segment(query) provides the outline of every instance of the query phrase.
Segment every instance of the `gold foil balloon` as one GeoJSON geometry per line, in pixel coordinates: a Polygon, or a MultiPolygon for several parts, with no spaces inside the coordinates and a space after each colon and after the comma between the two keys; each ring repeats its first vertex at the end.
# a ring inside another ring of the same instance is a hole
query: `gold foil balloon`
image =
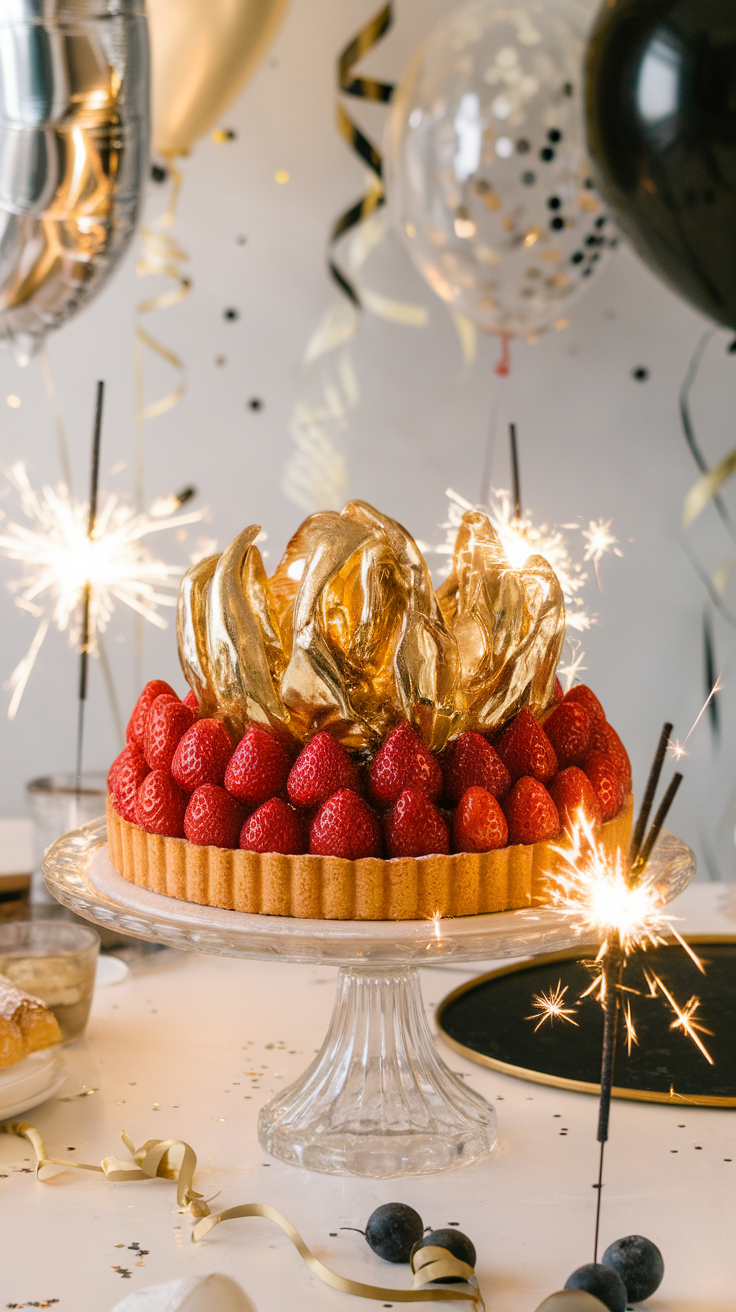
{"type": "Polygon", "coordinates": [[[185,154],[195,140],[212,126],[242,89],[268,47],[282,19],[289,0],[148,0],[152,56],[153,149],[165,156],[185,154]]]}
{"type": "Polygon", "coordinates": [[[3,7],[0,28],[0,338],[12,344],[18,361],[25,363],[48,330],[64,323],[97,293],[122,257],[134,231],[149,149],[149,64],[147,27],[143,0],[61,0],[40,7],[35,0],[19,0],[3,7]]]}
{"type": "Polygon", "coordinates": [[[439,752],[450,736],[468,727],[492,732],[525,705],[539,714],[550,702],[566,618],[560,585],[547,562],[535,555],[520,569],[511,568],[488,517],[481,511],[467,511],[459,529],[451,575],[436,595],[426,563],[413,539],[400,524],[362,502],[349,502],[342,511],[312,514],[298,529],[271,579],[267,579],[256,543],[260,526],[248,527],[221,556],[200,561],[184,576],[179,597],[178,632],[180,662],[205,714],[218,716],[236,733],[257,722],[300,742],[324,728],[352,750],[374,748],[397,722],[408,720],[431,749],[439,752]]]}
{"type": "Polygon", "coordinates": [[[535,334],[558,322],[612,247],[611,224],[591,186],[586,157],[581,92],[583,39],[587,23],[584,7],[569,0],[534,0],[512,5],[482,0],[453,11],[427,40],[408,69],[393,100],[386,147],[388,205],[411,258],[435,292],[484,331],[511,336],[535,334]]]}

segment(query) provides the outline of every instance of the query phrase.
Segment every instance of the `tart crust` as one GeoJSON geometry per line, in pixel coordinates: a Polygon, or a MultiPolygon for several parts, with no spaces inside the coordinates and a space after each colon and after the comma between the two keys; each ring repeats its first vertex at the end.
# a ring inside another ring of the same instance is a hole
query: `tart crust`
{"type": "MultiPolygon", "coordinates": [[[[510,846],[484,854],[463,853],[412,858],[350,860],[309,855],[288,856],[193,845],[186,840],[151,834],[121,817],[108,796],[107,823],[110,857],[115,870],[131,883],[185,901],[243,912],[311,919],[406,920],[491,913],[545,904],[548,881],[562,859],[552,849],[562,842],[510,846]]],[[[632,825],[633,799],[629,795],[618,815],[598,828],[597,837],[610,855],[628,846],[632,825]]]]}

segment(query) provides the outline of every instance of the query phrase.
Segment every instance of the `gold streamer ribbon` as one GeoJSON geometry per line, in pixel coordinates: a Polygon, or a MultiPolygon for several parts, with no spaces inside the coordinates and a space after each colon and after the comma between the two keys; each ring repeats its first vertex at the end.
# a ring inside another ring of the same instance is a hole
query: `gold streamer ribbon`
{"type": "Polygon", "coordinates": [[[432,1302],[469,1301],[481,1312],[486,1312],[481,1290],[470,1281],[476,1277],[473,1267],[461,1261],[444,1247],[430,1246],[416,1250],[412,1255],[413,1289],[407,1290],[369,1285],[337,1275],[318,1260],[295,1228],[283,1214],[268,1204],[257,1203],[245,1204],[211,1215],[207,1200],[192,1188],[197,1159],[192,1147],[182,1140],[147,1140],[138,1150],[124,1132],[121,1137],[130,1155],[130,1162],[114,1156],[104,1158],[99,1166],[49,1157],[42,1137],[37,1129],[29,1122],[8,1122],[0,1126],[0,1133],[19,1136],[27,1140],[35,1152],[37,1179],[45,1167],[54,1165],[101,1174],[113,1182],[160,1178],[177,1181],[177,1205],[198,1219],[192,1233],[192,1242],[198,1243],[223,1221],[259,1216],[275,1222],[288,1237],[307,1266],[325,1284],[350,1295],[386,1302],[432,1302]],[[450,1279],[458,1280],[451,1288],[425,1288],[431,1282],[450,1279]]]}
{"type": "MultiPolygon", "coordinates": [[[[337,127],[349,146],[367,166],[373,175],[370,186],[363,197],[334,221],[330,236],[330,246],[334,246],[345,233],[359,224],[385,202],[381,153],[377,148],[362,132],[338,102],[337,111],[337,127]]],[[[392,6],[389,2],[344,49],[338,61],[338,81],[340,90],[345,94],[380,103],[388,103],[392,98],[394,85],[373,79],[353,76],[354,66],[371,50],[390,28],[393,20],[392,6]]],[[[331,275],[338,286],[357,308],[361,308],[361,300],[353,284],[330,256],[328,263],[331,275]]]]}
{"type": "Polygon", "coordinates": [[[715,466],[705,472],[689,490],[684,500],[683,507],[683,528],[689,527],[705,508],[710,500],[716,496],[722,486],[736,470],[736,447],[715,466]]]}

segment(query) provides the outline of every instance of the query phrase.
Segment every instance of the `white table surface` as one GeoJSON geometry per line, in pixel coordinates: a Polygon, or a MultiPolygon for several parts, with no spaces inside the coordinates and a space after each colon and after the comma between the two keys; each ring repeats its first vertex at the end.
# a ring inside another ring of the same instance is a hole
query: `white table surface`
{"type": "MultiPolygon", "coordinates": [[[[208,1197],[220,1191],[212,1211],[246,1202],[268,1202],[286,1214],[319,1258],[341,1274],[371,1283],[409,1287],[409,1269],[382,1263],[348,1226],[363,1227],[371,1211],[382,1201],[407,1201],[435,1228],[456,1220],[478,1247],[478,1274],[489,1312],[532,1312],[577,1266],[592,1259],[597,1099],[507,1078],[460,1058],[439,1042],[444,1058],[497,1106],[501,1134],[492,1158],[469,1168],[428,1177],[373,1181],[323,1176],[269,1162],[256,1141],[258,1108],[306,1066],[321,1043],[332,1010],[334,969],[194,956],[181,956],[172,964],[97,990],[87,1035],[64,1051],[70,1076],[58,1096],[27,1114],[44,1137],[49,1155],[97,1163],[108,1154],[126,1155],[119,1136],[124,1128],[137,1145],[150,1138],[183,1137],[200,1158],[194,1186],[208,1197]]],[[[29,1144],[0,1134],[0,1308],[43,1305],[54,1298],[59,1312],[106,1312],[132,1290],[187,1275],[219,1271],[238,1279],[258,1312],[312,1312],[378,1306],[331,1290],[310,1273],[282,1232],[264,1218],[227,1222],[196,1247],[190,1241],[192,1220],[176,1211],[175,1184],[161,1180],[114,1184],[87,1172],[61,1172],[51,1184],[36,1181],[29,1144]]],[[[733,1312],[736,1306],[736,1112],[615,1101],[607,1150],[602,1229],[603,1246],[626,1233],[643,1233],[660,1245],[666,1264],[664,1283],[647,1305],[654,1312],[733,1312]]],[[[727,886],[694,885],[679,899],[675,909],[691,932],[736,932],[736,893],[727,886]]],[[[455,985],[487,968],[483,965],[422,971],[424,1000],[430,1011],[455,985]]]]}

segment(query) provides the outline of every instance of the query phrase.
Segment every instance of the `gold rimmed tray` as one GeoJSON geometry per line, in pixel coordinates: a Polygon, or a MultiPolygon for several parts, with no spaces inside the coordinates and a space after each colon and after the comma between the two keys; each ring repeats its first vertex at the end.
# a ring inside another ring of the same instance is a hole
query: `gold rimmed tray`
{"type": "MultiPolygon", "coordinates": [[[[627,989],[638,1040],[628,1053],[622,1020],[616,1057],[614,1097],[640,1101],[736,1108],[736,1046],[733,1042],[733,1016],[736,1012],[736,935],[692,935],[686,939],[704,964],[704,976],[674,938],[628,960],[623,982],[627,989]],[[681,1008],[696,996],[700,1001],[694,1018],[713,1033],[700,1035],[713,1061],[712,1066],[681,1028],[672,1028],[677,1016],[661,995],[652,996],[643,971],[658,975],[681,1008]]],[[[463,984],[442,1001],[437,1012],[437,1025],[445,1041],[467,1058],[514,1077],[584,1093],[599,1095],[603,1021],[602,1008],[593,997],[580,1000],[592,977],[589,965],[598,948],[582,946],[508,965],[463,984]],[[537,1026],[534,998],[558,986],[566,988],[565,1001],[576,1024],[558,1020],[537,1026]]]]}

